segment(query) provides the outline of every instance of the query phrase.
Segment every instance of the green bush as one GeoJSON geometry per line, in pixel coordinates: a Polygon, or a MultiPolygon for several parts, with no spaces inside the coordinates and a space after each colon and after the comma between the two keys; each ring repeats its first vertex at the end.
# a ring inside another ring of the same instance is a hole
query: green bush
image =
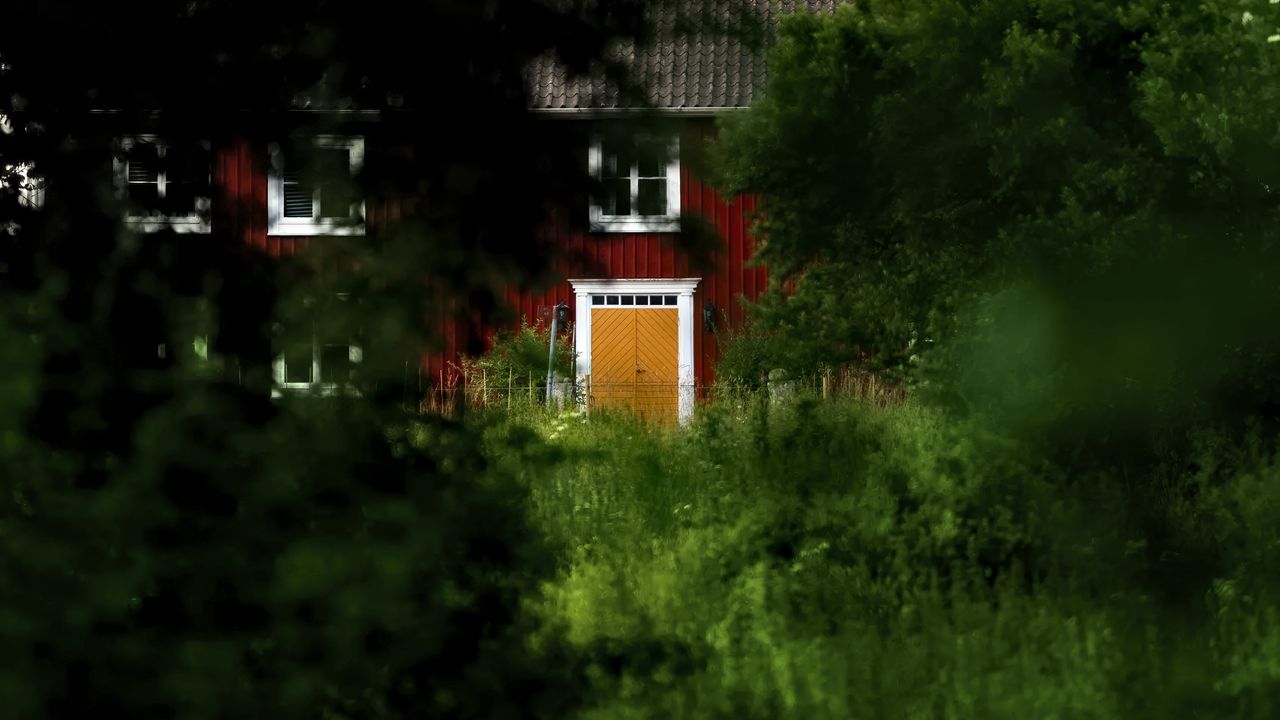
{"type": "Polygon", "coordinates": [[[1279,617],[1273,609],[1280,587],[1274,580],[1275,466],[1261,447],[1209,434],[1144,471],[1148,478],[1124,478],[1121,466],[1074,470],[1037,454],[1033,445],[914,404],[879,407],[848,400],[822,402],[802,396],[783,406],[711,406],[684,432],[652,428],[619,418],[562,420],[541,435],[498,423],[489,432],[506,446],[522,432],[529,441],[520,457],[506,459],[529,487],[530,520],[550,542],[559,570],[539,606],[545,627],[564,632],[581,668],[588,704],[580,718],[1115,717],[1269,717],[1277,711],[1279,617]]]}
{"type": "MultiPolygon", "coordinates": [[[[540,322],[532,325],[523,319],[518,330],[500,330],[495,336],[491,347],[484,355],[462,359],[462,368],[469,386],[475,388],[483,386],[482,392],[489,400],[505,398],[509,388],[518,397],[527,396],[531,385],[537,389],[536,398],[545,397],[545,391],[551,336],[550,327],[540,322]]],[[[558,379],[573,378],[575,373],[575,356],[572,336],[562,329],[556,343],[554,371],[558,379]]]]}
{"type": "Polygon", "coordinates": [[[791,363],[786,351],[786,340],[778,333],[762,331],[752,322],[744,328],[738,329],[727,326],[717,332],[717,346],[720,350],[720,356],[716,368],[716,377],[719,384],[732,391],[755,391],[765,386],[769,372],[779,367],[790,367],[791,363]]]}

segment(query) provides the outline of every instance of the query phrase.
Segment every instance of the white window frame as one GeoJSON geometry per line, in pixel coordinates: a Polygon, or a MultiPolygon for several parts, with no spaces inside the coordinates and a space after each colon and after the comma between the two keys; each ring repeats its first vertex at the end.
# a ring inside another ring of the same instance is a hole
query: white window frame
{"type": "MultiPolygon", "coordinates": [[[[630,167],[631,187],[631,213],[627,215],[611,215],[606,213],[596,198],[591,198],[589,212],[590,229],[596,232],[676,232],[680,230],[680,149],[678,132],[670,135],[669,161],[666,170],[667,191],[666,195],[667,203],[666,214],[658,216],[637,214],[639,179],[639,159],[630,167]]],[[[588,158],[588,165],[591,176],[597,180],[602,180],[604,135],[598,133],[591,136],[588,158]]],[[[647,136],[639,134],[630,137],[632,142],[647,136]]]]}
{"type": "Polygon", "coordinates": [[[576,301],[574,331],[576,359],[576,372],[580,387],[591,373],[592,323],[592,296],[613,294],[654,295],[677,295],[678,339],[677,369],[679,378],[678,403],[678,421],[682,426],[692,420],[696,393],[694,346],[694,295],[701,278],[681,278],[677,279],[569,279],[576,301]]]}
{"type": "MultiPolygon", "coordinates": [[[[351,384],[324,381],[322,355],[324,347],[335,343],[326,343],[316,329],[313,318],[309,334],[311,350],[311,382],[287,382],[286,352],[284,348],[274,356],[272,363],[273,388],[271,397],[278,398],[286,394],[308,394],[327,397],[340,394],[359,395],[351,384]]],[[[357,366],[363,363],[363,348],[350,337],[346,344],[348,348],[348,359],[351,364],[357,366]]],[[[349,299],[345,293],[337,295],[337,300],[344,302],[349,299]]],[[[310,301],[306,301],[307,307],[314,304],[310,301]]]]}
{"type": "MultiPolygon", "coordinates": [[[[268,186],[268,235],[299,236],[322,235],[365,235],[365,203],[363,199],[352,204],[350,218],[346,220],[319,217],[321,188],[315,189],[312,201],[312,218],[284,218],[284,172],[286,160],[285,153],[278,144],[272,143],[269,148],[270,156],[268,186]]],[[[364,158],[364,138],[359,136],[320,135],[312,138],[313,147],[323,149],[347,149],[350,171],[352,178],[362,169],[364,158]]]]}
{"type": "MultiPolygon", "coordinates": [[[[134,230],[146,233],[168,230],[181,233],[209,233],[211,229],[210,222],[211,198],[197,196],[193,212],[179,215],[138,215],[126,214],[125,223],[134,230]]],[[[117,151],[113,156],[113,169],[117,198],[128,203],[128,163],[126,155],[137,143],[144,142],[157,146],[157,156],[162,159],[170,144],[158,136],[143,134],[117,138],[117,151]]],[[[164,199],[167,180],[167,173],[162,162],[157,169],[158,198],[164,199]]],[[[209,182],[208,187],[212,188],[212,153],[210,152],[209,182]]],[[[211,149],[207,141],[201,141],[208,153],[211,149]]],[[[127,212],[132,211],[133,207],[128,207],[127,212]]]]}
{"type": "MultiPolygon", "coordinates": [[[[311,377],[322,379],[304,383],[286,381],[287,370],[284,352],[277,354],[272,363],[274,386],[272,397],[280,397],[287,393],[308,394],[323,396],[332,396],[340,394],[358,394],[352,386],[345,383],[323,381],[322,351],[326,344],[315,331],[310,334],[311,342],[311,377]]],[[[348,359],[354,366],[363,362],[363,352],[361,346],[348,341],[348,359]]]]}

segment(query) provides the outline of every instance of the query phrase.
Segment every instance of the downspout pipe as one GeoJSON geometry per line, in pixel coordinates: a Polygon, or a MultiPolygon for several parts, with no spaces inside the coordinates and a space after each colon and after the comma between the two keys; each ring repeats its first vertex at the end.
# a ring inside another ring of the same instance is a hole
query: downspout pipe
{"type": "Polygon", "coordinates": [[[562,299],[555,307],[553,311],[549,346],[549,353],[545,400],[546,404],[550,407],[552,399],[554,375],[555,350],[561,316],[567,317],[568,307],[562,299]]]}

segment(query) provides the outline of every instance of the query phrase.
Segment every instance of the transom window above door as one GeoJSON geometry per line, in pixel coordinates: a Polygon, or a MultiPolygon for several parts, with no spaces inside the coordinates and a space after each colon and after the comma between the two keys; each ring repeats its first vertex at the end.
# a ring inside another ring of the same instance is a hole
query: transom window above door
{"type": "Polygon", "coordinates": [[[592,199],[590,209],[591,230],[602,232],[671,232],[679,230],[680,199],[680,154],[678,136],[615,132],[593,136],[589,156],[589,170],[599,182],[599,194],[592,199]]]}
{"type": "Polygon", "coordinates": [[[592,295],[590,303],[594,306],[619,306],[642,307],[675,307],[677,303],[677,295],[612,294],[607,295],[592,295]]]}

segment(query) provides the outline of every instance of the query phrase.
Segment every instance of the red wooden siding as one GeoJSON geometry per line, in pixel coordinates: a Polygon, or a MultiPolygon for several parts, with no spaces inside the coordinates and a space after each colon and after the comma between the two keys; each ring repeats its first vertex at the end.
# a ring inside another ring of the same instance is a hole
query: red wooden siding
{"type": "MultiPolygon", "coordinates": [[[[744,312],[739,298],[755,299],[765,288],[768,279],[764,267],[748,267],[755,241],[748,231],[748,214],[755,210],[756,198],[747,196],[726,200],[689,169],[690,149],[712,138],[715,126],[707,120],[691,120],[682,136],[681,210],[704,217],[718,238],[711,268],[692,268],[689,257],[676,249],[672,233],[590,233],[568,229],[564,223],[554,223],[546,230],[562,256],[556,271],[563,280],[542,292],[508,292],[508,300],[520,316],[532,323],[540,319],[540,308],[553,306],[562,300],[574,308],[574,294],[566,278],[670,278],[701,277],[694,300],[695,376],[699,386],[714,383],[714,367],[720,355],[715,336],[702,330],[703,303],[715,303],[718,328],[741,327],[744,312]]],[[[323,238],[268,236],[266,150],[244,140],[221,149],[214,164],[215,184],[219,189],[215,219],[235,237],[275,258],[304,250],[309,242],[320,242],[323,238]]],[[[411,390],[454,385],[458,380],[456,366],[461,353],[494,334],[497,328],[482,326],[476,319],[441,310],[437,317],[423,319],[437,325],[444,350],[421,359],[419,380],[410,379],[411,390]]],[[[399,203],[367,204],[367,224],[371,232],[402,217],[399,203]]],[[[586,207],[567,210],[586,215],[586,207]]]]}
{"type": "Polygon", "coordinates": [[[286,256],[305,249],[308,237],[271,236],[267,235],[267,163],[266,148],[255,147],[250,141],[237,141],[222,149],[217,156],[214,183],[221,193],[214,207],[223,209],[218,215],[229,227],[233,236],[273,257],[286,256]]]}
{"type": "MultiPolygon", "coordinates": [[[[704,302],[712,302],[717,309],[719,330],[727,323],[740,328],[745,317],[740,298],[755,299],[766,289],[767,273],[764,267],[748,267],[756,242],[749,232],[749,214],[756,210],[756,198],[746,195],[727,200],[690,170],[686,161],[681,170],[681,211],[705,217],[718,237],[718,251],[713,255],[711,267],[698,270],[684,253],[677,251],[672,233],[597,233],[575,232],[558,223],[551,228],[553,243],[569,257],[581,257],[581,261],[563,260],[557,273],[566,280],[541,293],[508,292],[508,299],[520,317],[537,322],[540,308],[553,306],[563,299],[573,309],[575,296],[566,278],[613,278],[626,279],[702,277],[694,297],[695,378],[700,387],[714,383],[719,351],[715,334],[703,332],[702,317],[704,302]]],[[[711,140],[715,127],[708,121],[693,121],[682,137],[685,157],[693,143],[711,140]]],[[[434,378],[440,377],[440,365],[455,362],[461,345],[450,345],[442,356],[428,359],[434,378]]],[[[490,337],[495,329],[486,327],[485,334],[490,337]]],[[[585,207],[573,210],[585,214],[585,207]]]]}

